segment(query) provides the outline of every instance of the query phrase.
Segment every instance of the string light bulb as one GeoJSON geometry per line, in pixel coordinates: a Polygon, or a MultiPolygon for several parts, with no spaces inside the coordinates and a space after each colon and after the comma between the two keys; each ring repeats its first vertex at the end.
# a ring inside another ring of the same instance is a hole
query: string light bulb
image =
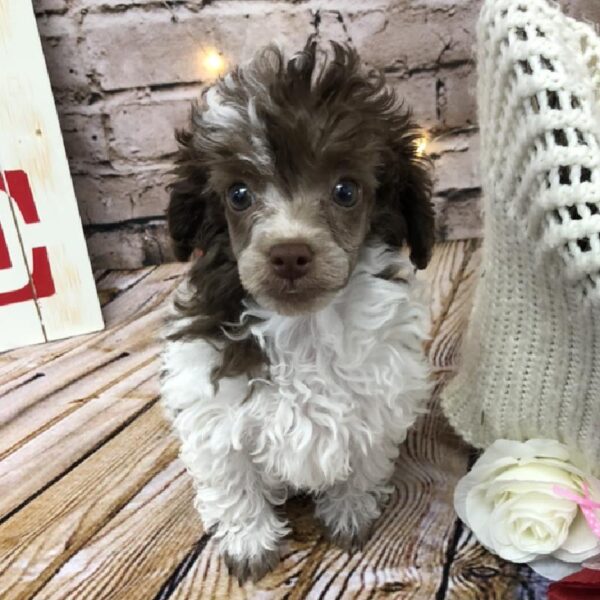
{"type": "Polygon", "coordinates": [[[200,52],[200,64],[203,77],[209,79],[216,79],[226,71],[227,63],[219,51],[214,48],[209,48],[200,52]]]}
{"type": "Polygon", "coordinates": [[[426,153],[429,142],[429,141],[426,135],[421,136],[416,142],[416,153],[418,157],[423,157],[426,153]]]}

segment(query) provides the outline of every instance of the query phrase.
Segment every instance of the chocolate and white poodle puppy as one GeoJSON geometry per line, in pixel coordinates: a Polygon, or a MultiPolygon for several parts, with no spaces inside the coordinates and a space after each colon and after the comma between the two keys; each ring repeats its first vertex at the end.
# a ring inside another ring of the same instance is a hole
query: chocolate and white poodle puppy
{"type": "Polygon", "coordinates": [[[321,52],[312,41],[288,61],[277,47],[268,47],[210,87],[192,110],[190,128],[178,134],[180,147],[168,214],[170,231],[178,258],[195,260],[175,296],[167,326],[162,383],[162,399],[181,442],[181,456],[195,482],[197,507],[207,528],[213,528],[230,571],[241,580],[259,578],[278,563],[280,541],[290,531],[280,508],[290,494],[302,491],[314,494],[316,513],[331,539],[349,549],[362,544],[380,513],[400,443],[422,409],[432,387],[422,345],[428,328],[426,310],[414,296],[413,269],[398,249],[406,243],[416,268],[426,267],[434,240],[429,171],[417,148],[419,132],[380,73],[364,69],[354,49],[335,44],[321,52]]]}

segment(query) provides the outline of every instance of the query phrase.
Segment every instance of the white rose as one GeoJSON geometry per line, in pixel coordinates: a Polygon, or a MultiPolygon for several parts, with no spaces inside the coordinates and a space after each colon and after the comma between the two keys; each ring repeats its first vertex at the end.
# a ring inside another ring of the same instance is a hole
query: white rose
{"type": "Polygon", "coordinates": [[[551,574],[555,560],[571,563],[579,563],[600,553],[600,540],[592,531],[578,503],[556,493],[557,486],[580,497],[584,495],[584,484],[588,484],[592,500],[600,500],[600,482],[588,475],[574,464],[575,459],[566,446],[554,440],[535,439],[524,442],[498,440],[485,451],[468,474],[459,482],[455,491],[455,507],[459,516],[470,528],[481,543],[490,551],[509,561],[520,563],[536,561],[531,565],[547,575],[551,574]]]}

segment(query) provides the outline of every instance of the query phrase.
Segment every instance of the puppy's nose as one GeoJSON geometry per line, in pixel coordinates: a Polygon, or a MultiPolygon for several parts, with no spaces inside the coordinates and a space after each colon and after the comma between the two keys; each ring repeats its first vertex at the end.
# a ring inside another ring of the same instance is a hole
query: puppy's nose
{"type": "Polygon", "coordinates": [[[269,254],[271,265],[276,275],[284,279],[294,280],[303,277],[308,272],[313,257],[313,253],[311,249],[307,244],[301,243],[281,243],[272,247],[269,254]]]}

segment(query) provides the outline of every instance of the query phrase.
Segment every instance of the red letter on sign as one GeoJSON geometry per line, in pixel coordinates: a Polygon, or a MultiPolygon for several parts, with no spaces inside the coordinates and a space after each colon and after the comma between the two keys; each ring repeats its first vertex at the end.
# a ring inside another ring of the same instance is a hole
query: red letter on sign
{"type": "MultiPolygon", "coordinates": [[[[25,247],[25,252],[31,250],[32,264],[31,282],[36,294],[29,283],[19,289],[6,291],[0,291],[0,306],[41,298],[52,296],[56,292],[46,247],[35,247],[30,249],[25,247]]],[[[22,171],[6,171],[4,174],[9,190],[5,190],[4,180],[0,177],[0,191],[4,191],[14,200],[26,226],[40,222],[39,217],[26,173],[22,171]]],[[[5,236],[0,225],[0,269],[8,269],[12,267],[10,256],[11,249],[7,245],[5,236]]]]}

